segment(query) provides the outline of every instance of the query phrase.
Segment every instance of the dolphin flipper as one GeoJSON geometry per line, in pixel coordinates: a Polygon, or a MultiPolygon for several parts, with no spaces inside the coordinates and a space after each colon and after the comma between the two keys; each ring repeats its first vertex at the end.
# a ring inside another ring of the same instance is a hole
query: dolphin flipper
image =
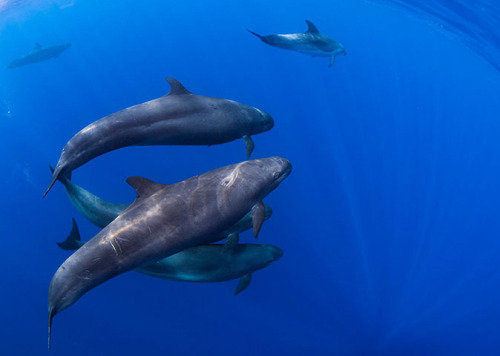
{"type": "Polygon", "coordinates": [[[265,219],[265,207],[262,201],[259,201],[254,205],[252,209],[253,231],[254,237],[257,238],[260,230],[265,219]]]}
{"type": "Polygon", "coordinates": [[[252,136],[246,135],[244,136],[243,136],[246,147],[246,151],[247,159],[249,159],[254,149],[255,145],[251,137],[252,136]]]}
{"type": "Polygon", "coordinates": [[[327,67],[331,68],[333,66],[335,58],[335,55],[332,55],[330,58],[329,66],[327,67]]]}
{"type": "Polygon", "coordinates": [[[232,233],[227,236],[226,241],[223,248],[223,253],[227,252],[231,252],[235,249],[239,242],[239,234],[237,233],[232,233]]]}
{"type": "Polygon", "coordinates": [[[242,292],[244,290],[250,285],[252,275],[251,273],[246,275],[241,278],[240,279],[234,293],[235,296],[242,292]]]}
{"type": "Polygon", "coordinates": [[[72,218],[73,226],[72,224],[72,229],[70,233],[65,240],[61,242],[57,242],[57,244],[61,249],[68,250],[76,250],[85,244],[81,241],[81,240],[78,227],[76,222],[74,218],[72,218]]]}

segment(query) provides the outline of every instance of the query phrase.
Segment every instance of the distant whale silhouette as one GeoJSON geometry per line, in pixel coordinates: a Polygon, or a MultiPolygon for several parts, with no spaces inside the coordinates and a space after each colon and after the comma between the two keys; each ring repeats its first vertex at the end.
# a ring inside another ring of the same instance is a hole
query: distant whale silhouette
{"type": "Polygon", "coordinates": [[[40,62],[48,60],[52,58],[56,58],[63,52],[69,48],[72,44],[66,44],[50,46],[43,46],[37,43],[32,51],[26,55],[12,61],[6,68],[14,68],[26,65],[40,62]]]}
{"type": "Polygon", "coordinates": [[[340,54],[346,55],[345,47],[337,41],[325,35],[320,33],[314,24],[307,20],[306,21],[308,27],[307,31],[302,33],[286,34],[274,34],[266,36],[263,36],[249,30],[248,31],[258,37],[264,42],[272,46],[285,49],[312,55],[314,57],[330,57],[329,68],[333,65],[336,56],[340,54]]]}
{"type": "Polygon", "coordinates": [[[220,233],[235,224],[251,210],[254,236],[257,236],[264,221],[265,211],[262,199],[275,189],[290,174],[292,167],[289,161],[278,156],[242,162],[217,169],[208,172],[171,185],[164,185],[139,177],[128,177],[127,182],[135,188],[138,195],[134,203],[65,261],[54,274],[49,287],[48,310],[48,344],[50,349],[50,333],[52,320],[55,315],[73,304],[85,293],[112,278],[127,271],[153,263],[190,247],[220,241],[220,233]]]}
{"type": "MultiPolygon", "coordinates": [[[[210,245],[200,245],[186,249],[152,264],[134,270],[138,272],[158,278],[175,281],[207,283],[227,281],[240,278],[233,295],[239,294],[249,286],[253,272],[265,268],[283,256],[283,252],[278,246],[259,244],[239,244],[233,247],[230,251],[226,251],[225,245],[219,244],[210,245]]],[[[63,249],[68,250],[76,250],[84,245],[75,220],[73,218],[73,225],[70,235],[62,242],[57,244],[63,249]]]]}
{"type": "Polygon", "coordinates": [[[153,100],[127,108],[97,120],[80,131],[69,140],[63,149],[49,185],[44,195],[46,195],[60,175],[67,174],[91,160],[105,153],[128,146],[169,145],[214,145],[228,142],[241,138],[245,139],[247,158],[252,154],[254,144],[250,135],[257,134],[271,129],[274,125],[274,121],[270,115],[258,109],[241,104],[231,100],[195,95],[184,88],[181,83],[172,78],[166,78],[172,89],[169,94],[153,100]]]}

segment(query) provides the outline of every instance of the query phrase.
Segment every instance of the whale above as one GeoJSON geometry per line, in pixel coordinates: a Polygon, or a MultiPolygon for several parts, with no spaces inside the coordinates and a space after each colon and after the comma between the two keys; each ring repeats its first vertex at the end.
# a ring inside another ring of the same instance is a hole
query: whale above
{"type": "Polygon", "coordinates": [[[60,54],[68,49],[72,44],[65,44],[49,46],[43,46],[37,43],[36,43],[34,48],[31,52],[26,55],[14,60],[8,64],[7,68],[11,69],[12,68],[20,67],[26,65],[40,62],[59,57],[60,54]]]}
{"type": "Polygon", "coordinates": [[[121,148],[131,146],[168,145],[212,145],[230,142],[240,138],[245,139],[247,158],[249,158],[255,146],[250,136],[272,129],[274,122],[270,115],[256,108],[225,99],[196,95],[186,90],[182,84],[173,78],[166,78],[171,87],[169,94],[153,100],[127,108],[95,121],[77,133],[66,143],[53,173],[52,179],[44,195],[45,196],[59,177],[64,174],[69,174],[75,169],[103,154],[121,148]]]}
{"type": "MultiPolygon", "coordinates": [[[[134,271],[154,277],[174,281],[206,283],[227,281],[240,278],[233,295],[239,294],[249,286],[253,272],[265,268],[282,257],[283,251],[277,246],[261,244],[239,244],[235,246],[230,251],[226,251],[225,245],[215,244],[194,246],[186,249],[152,264],[138,268],[134,271]]],[[[75,250],[83,246],[76,221],[73,218],[73,226],[70,234],[63,243],[57,243],[63,250],[75,250]]]]}
{"type": "Polygon", "coordinates": [[[311,55],[314,57],[330,57],[329,68],[333,65],[336,56],[341,54],[346,55],[345,47],[337,41],[321,33],[312,22],[306,20],[308,27],[307,31],[302,33],[284,34],[275,34],[263,36],[249,30],[248,31],[259,38],[265,43],[275,47],[299,52],[311,55]]]}
{"type": "Polygon", "coordinates": [[[135,188],[138,195],[134,203],[82,247],[70,256],[58,269],[52,278],[49,288],[48,314],[49,348],[52,318],[58,313],[75,303],[83,294],[117,275],[160,260],[190,247],[220,241],[220,233],[234,225],[250,211],[252,212],[252,223],[254,235],[258,235],[264,219],[265,210],[262,199],[275,189],[291,172],[292,167],[289,161],[279,156],[242,162],[217,169],[208,172],[171,185],[159,184],[140,177],[127,178],[127,182],[135,188]]]}

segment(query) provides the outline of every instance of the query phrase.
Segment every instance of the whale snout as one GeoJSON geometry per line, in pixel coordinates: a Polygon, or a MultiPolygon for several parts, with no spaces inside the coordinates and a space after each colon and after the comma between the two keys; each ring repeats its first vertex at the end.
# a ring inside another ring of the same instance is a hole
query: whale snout
{"type": "Polygon", "coordinates": [[[283,251],[278,247],[277,246],[269,245],[268,247],[268,251],[270,252],[273,257],[273,261],[279,260],[283,255],[283,251]]]}
{"type": "Polygon", "coordinates": [[[269,113],[266,112],[254,107],[255,113],[256,111],[257,120],[259,123],[259,128],[263,131],[267,131],[273,128],[274,126],[274,121],[272,117],[269,113]]]}
{"type": "Polygon", "coordinates": [[[278,184],[282,182],[286,177],[288,177],[292,170],[292,164],[287,159],[280,157],[273,157],[279,167],[279,171],[274,173],[275,174],[275,178],[278,182],[278,184]]]}

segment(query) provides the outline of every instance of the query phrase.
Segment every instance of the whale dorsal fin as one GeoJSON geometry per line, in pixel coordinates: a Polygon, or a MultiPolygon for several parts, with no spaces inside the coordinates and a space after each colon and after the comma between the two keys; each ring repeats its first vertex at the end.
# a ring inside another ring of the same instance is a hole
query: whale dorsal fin
{"type": "Polygon", "coordinates": [[[185,88],[180,82],[173,78],[166,78],[166,80],[169,84],[171,87],[171,89],[168,95],[174,95],[193,94],[185,88]]]}
{"type": "Polygon", "coordinates": [[[38,50],[42,48],[42,45],[38,43],[35,43],[35,49],[38,50]]]}
{"type": "Polygon", "coordinates": [[[127,178],[126,182],[130,185],[135,189],[137,193],[139,198],[144,198],[150,196],[161,189],[167,186],[165,185],[154,182],[148,179],[137,176],[127,178]]]}
{"type": "Polygon", "coordinates": [[[309,33],[320,33],[319,31],[313,23],[307,20],[305,20],[306,24],[307,22],[308,28],[306,32],[309,33]]]}

